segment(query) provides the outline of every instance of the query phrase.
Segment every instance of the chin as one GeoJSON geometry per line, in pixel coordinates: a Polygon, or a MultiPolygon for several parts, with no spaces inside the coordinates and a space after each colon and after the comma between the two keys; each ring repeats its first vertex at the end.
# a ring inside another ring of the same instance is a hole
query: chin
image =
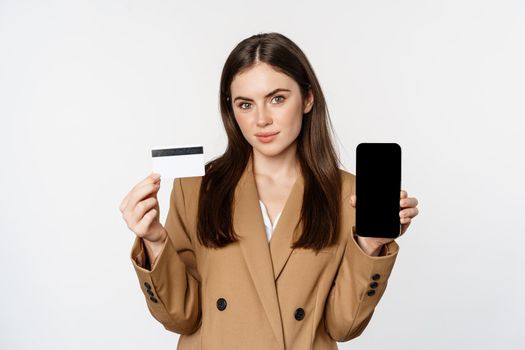
{"type": "Polygon", "coordinates": [[[278,155],[282,152],[281,151],[277,151],[273,152],[269,151],[266,150],[266,151],[257,150],[258,153],[266,157],[273,157],[278,155]]]}
{"type": "Polygon", "coordinates": [[[283,149],[280,147],[254,147],[254,151],[264,156],[269,157],[273,157],[278,155],[282,153],[284,149],[283,149]]]}
{"type": "Polygon", "coordinates": [[[261,147],[260,145],[254,146],[253,145],[254,152],[256,152],[266,157],[274,157],[279,155],[285,152],[291,147],[293,143],[283,147],[282,145],[276,144],[268,145],[264,145],[261,147]]]}

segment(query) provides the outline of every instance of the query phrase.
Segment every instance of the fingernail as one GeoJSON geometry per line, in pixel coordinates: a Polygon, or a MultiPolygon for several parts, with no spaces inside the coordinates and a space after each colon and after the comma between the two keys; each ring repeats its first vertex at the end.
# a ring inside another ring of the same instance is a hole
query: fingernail
{"type": "Polygon", "coordinates": [[[160,178],[160,174],[156,173],[154,173],[150,176],[154,179],[160,178]]]}

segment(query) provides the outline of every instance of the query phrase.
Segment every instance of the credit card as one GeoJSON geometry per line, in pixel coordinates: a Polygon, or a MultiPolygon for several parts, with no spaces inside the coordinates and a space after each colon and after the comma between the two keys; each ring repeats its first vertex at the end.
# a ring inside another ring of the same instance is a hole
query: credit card
{"type": "Polygon", "coordinates": [[[186,177],[203,176],[205,173],[205,166],[203,150],[203,145],[191,144],[189,145],[173,145],[162,147],[153,147],[151,150],[153,172],[161,174],[161,179],[170,179],[186,177]]]}

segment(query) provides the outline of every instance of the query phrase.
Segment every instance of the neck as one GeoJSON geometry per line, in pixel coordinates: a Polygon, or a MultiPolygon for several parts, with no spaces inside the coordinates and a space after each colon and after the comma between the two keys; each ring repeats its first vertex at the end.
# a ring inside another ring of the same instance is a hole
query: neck
{"type": "Polygon", "coordinates": [[[255,149],[253,149],[253,170],[255,175],[270,179],[274,182],[277,181],[287,179],[296,179],[300,171],[300,167],[296,151],[296,143],[295,143],[289,147],[289,148],[277,155],[271,156],[266,155],[259,152],[255,149]]]}

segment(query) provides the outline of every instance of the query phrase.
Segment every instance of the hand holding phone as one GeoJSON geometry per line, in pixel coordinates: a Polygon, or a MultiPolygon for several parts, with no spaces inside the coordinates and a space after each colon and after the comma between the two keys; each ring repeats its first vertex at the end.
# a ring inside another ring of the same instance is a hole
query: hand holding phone
{"type": "Polygon", "coordinates": [[[356,234],[363,237],[386,238],[397,238],[400,234],[401,226],[399,214],[400,210],[401,174],[401,147],[396,143],[361,143],[357,146],[356,153],[356,224],[355,230],[356,234]]]}

